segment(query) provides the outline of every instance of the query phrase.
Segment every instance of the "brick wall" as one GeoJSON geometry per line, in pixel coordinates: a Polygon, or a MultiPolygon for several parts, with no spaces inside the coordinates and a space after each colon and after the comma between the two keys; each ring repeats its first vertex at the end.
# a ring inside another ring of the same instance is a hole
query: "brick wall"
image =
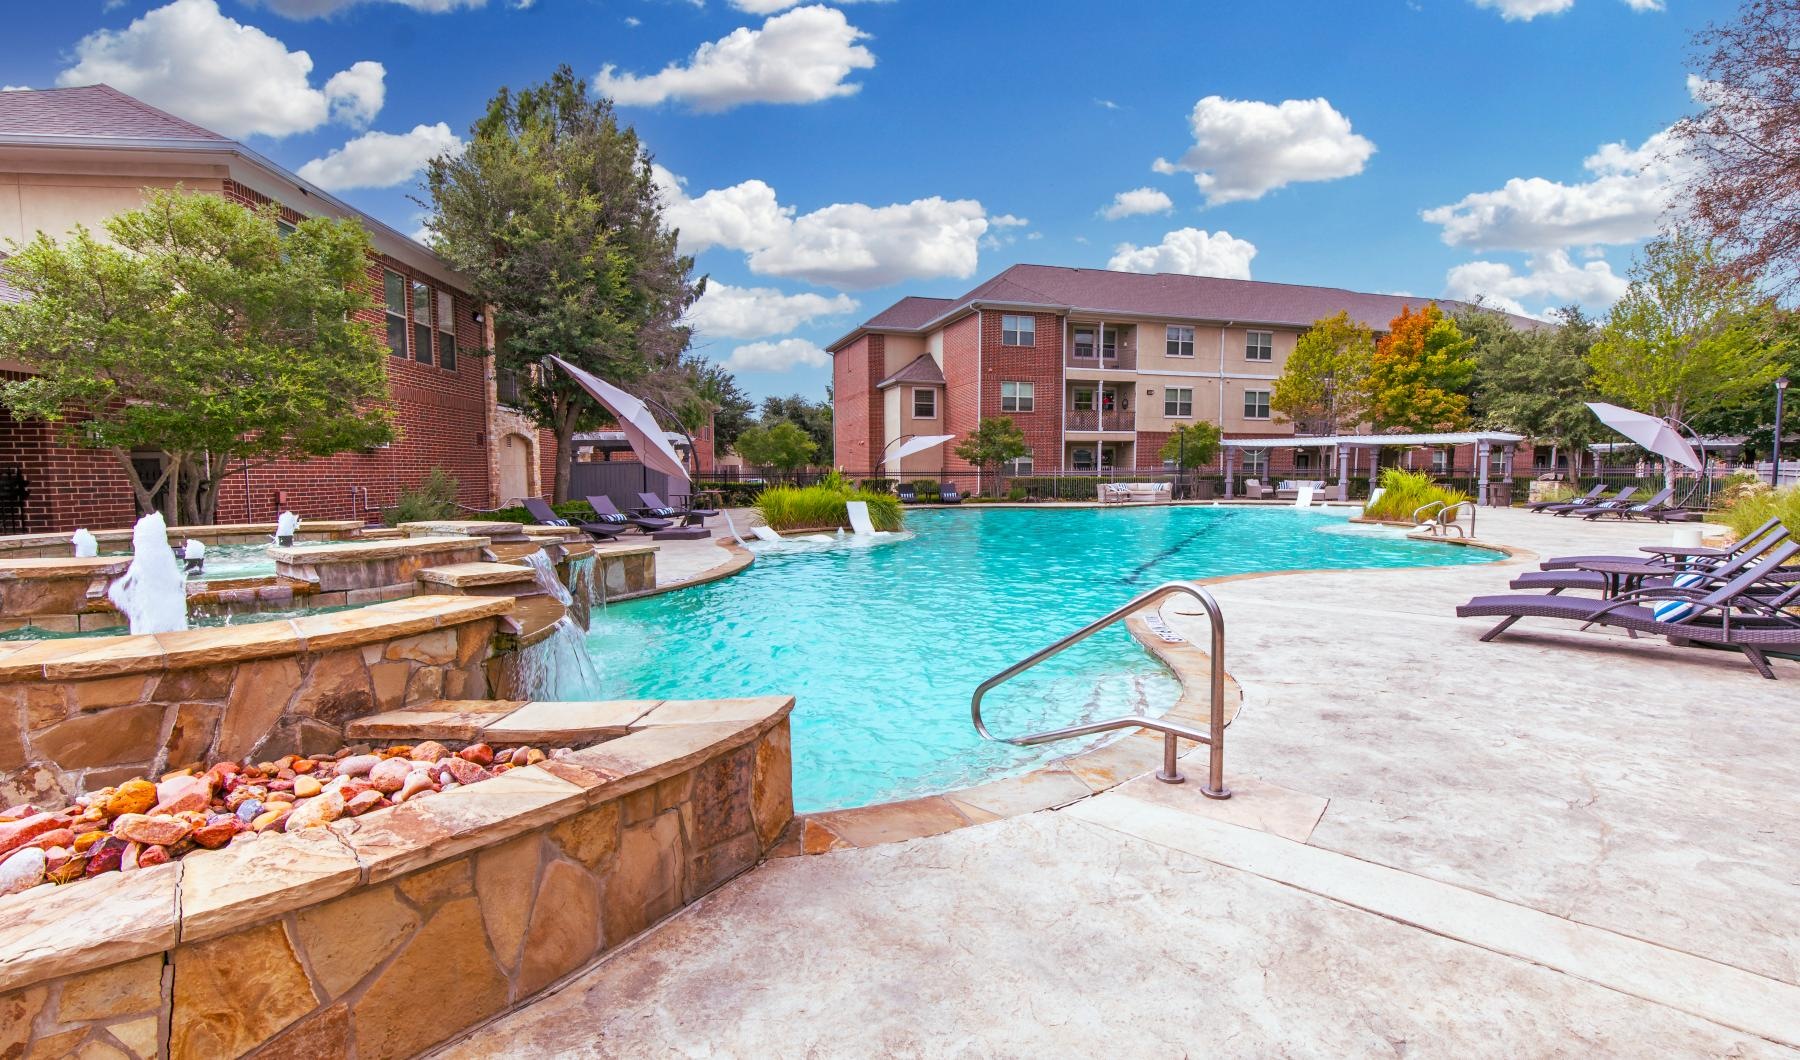
{"type": "Polygon", "coordinates": [[[980,311],[982,335],[981,417],[986,418],[1008,416],[1019,426],[1034,454],[1034,469],[1060,469],[1062,457],[1062,328],[1060,318],[1052,313],[1035,313],[1034,343],[1033,347],[1003,346],[1003,315],[1001,311],[980,311]],[[1010,381],[1034,384],[1034,411],[1029,413],[1005,412],[1001,402],[1001,383],[1010,381]]]}
{"type": "Polygon", "coordinates": [[[883,396],[874,387],[884,377],[885,339],[879,335],[865,335],[838,351],[833,357],[834,465],[856,473],[871,472],[880,458],[885,442],[883,396]]]}
{"type": "Polygon", "coordinates": [[[965,488],[971,488],[975,481],[975,469],[966,461],[956,455],[954,450],[961,438],[976,429],[981,414],[980,337],[981,325],[978,313],[963,317],[945,328],[942,336],[943,373],[946,379],[944,421],[944,432],[956,436],[944,445],[944,473],[946,477],[963,475],[965,488]]]}

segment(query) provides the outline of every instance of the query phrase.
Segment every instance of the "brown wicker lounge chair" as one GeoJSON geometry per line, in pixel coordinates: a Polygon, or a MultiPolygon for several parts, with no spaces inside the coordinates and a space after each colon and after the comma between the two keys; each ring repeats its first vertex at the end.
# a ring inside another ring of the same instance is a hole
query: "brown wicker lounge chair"
{"type": "Polygon", "coordinates": [[[1800,543],[1785,541],[1723,585],[1714,588],[1673,584],[1641,588],[1610,600],[1525,593],[1478,597],[1457,608],[1459,617],[1497,617],[1502,620],[1479,638],[1490,642],[1523,617],[1548,618],[1580,622],[1583,628],[1595,624],[1667,637],[1671,643],[1738,649],[1764,678],[1775,679],[1766,652],[1800,652],[1800,618],[1786,611],[1800,601],[1800,582],[1773,597],[1754,591],[1769,582],[1771,574],[1800,551],[1800,543]]]}
{"type": "Polygon", "coordinates": [[[1527,511],[1540,512],[1561,505],[1591,505],[1599,502],[1607,487],[1603,482],[1593,486],[1586,495],[1578,498],[1570,499],[1531,502],[1526,505],[1527,511]]]}
{"type": "Polygon", "coordinates": [[[1582,509],[1628,503],[1635,494],[1638,487],[1630,486],[1623,489],[1613,497],[1604,501],[1592,502],[1585,500],[1548,505],[1541,510],[1560,516],[1582,509]]]}
{"type": "Polygon", "coordinates": [[[1665,487],[1647,501],[1631,504],[1608,503],[1561,513],[1565,515],[1578,515],[1589,521],[1595,520],[1608,515],[1623,519],[1649,515],[1664,508],[1675,491],[1671,488],[1665,487]]]}
{"type": "MultiPolygon", "coordinates": [[[[1640,546],[1640,552],[1663,558],[1684,558],[1692,560],[1721,560],[1728,559],[1753,546],[1763,537],[1771,534],[1776,541],[1787,537],[1788,533],[1780,518],[1771,518],[1733,545],[1722,547],[1694,546],[1689,547],[1671,546],[1640,546]]],[[[1633,560],[1641,557],[1610,554],[1556,557],[1542,562],[1539,567],[1544,570],[1574,569],[1595,563],[1633,560]]]]}
{"type": "MultiPolygon", "coordinates": [[[[1643,586],[1669,585],[1678,577],[1687,574],[1700,575],[1702,580],[1691,584],[1719,585],[1728,581],[1786,538],[1785,530],[1782,534],[1768,534],[1750,539],[1742,550],[1721,559],[1692,560],[1675,557],[1597,557],[1590,562],[1575,565],[1575,569],[1561,568],[1526,572],[1509,582],[1512,589],[1540,591],[1547,589],[1552,596],[1568,590],[1604,592],[1619,583],[1620,564],[1638,564],[1666,569],[1664,573],[1640,579],[1643,586]],[[1596,570],[1591,567],[1611,567],[1611,570],[1596,570]]],[[[1777,595],[1800,578],[1800,567],[1772,572],[1768,575],[1773,592],[1754,590],[1764,595],[1777,595]]]]}
{"type": "Polygon", "coordinates": [[[610,522],[619,521],[626,525],[636,527],[646,535],[658,530],[664,530],[674,525],[671,520],[624,513],[619,510],[609,497],[602,495],[590,495],[587,500],[601,518],[610,522]]]}
{"type": "Polygon", "coordinates": [[[577,522],[558,516],[552,507],[541,498],[524,498],[521,503],[531,517],[540,525],[574,527],[579,528],[597,540],[610,540],[629,530],[629,525],[616,525],[608,521],[592,522],[577,522]]]}

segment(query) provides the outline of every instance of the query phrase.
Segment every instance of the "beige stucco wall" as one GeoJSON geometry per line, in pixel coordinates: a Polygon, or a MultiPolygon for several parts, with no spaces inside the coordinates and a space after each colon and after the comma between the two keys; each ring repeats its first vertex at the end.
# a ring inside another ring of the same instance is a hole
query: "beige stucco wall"
{"type": "Polygon", "coordinates": [[[0,241],[27,242],[40,231],[60,239],[82,224],[104,239],[104,223],[114,214],[143,205],[143,187],[175,188],[179,185],[193,191],[223,192],[224,167],[198,166],[185,169],[170,166],[150,167],[162,171],[150,174],[106,171],[106,167],[95,167],[89,172],[42,172],[10,167],[12,163],[0,161],[0,241]]]}
{"type": "Polygon", "coordinates": [[[888,377],[926,352],[925,339],[921,336],[912,336],[888,334],[884,336],[884,360],[882,378],[888,377]]]}
{"type": "MultiPolygon", "coordinates": [[[[891,444],[906,435],[943,434],[944,396],[942,387],[932,387],[937,393],[936,416],[928,419],[912,417],[912,385],[903,384],[890,387],[883,392],[884,408],[884,445],[891,444]]],[[[888,477],[937,476],[943,471],[945,447],[941,446],[923,452],[910,455],[885,468],[888,477]]]]}

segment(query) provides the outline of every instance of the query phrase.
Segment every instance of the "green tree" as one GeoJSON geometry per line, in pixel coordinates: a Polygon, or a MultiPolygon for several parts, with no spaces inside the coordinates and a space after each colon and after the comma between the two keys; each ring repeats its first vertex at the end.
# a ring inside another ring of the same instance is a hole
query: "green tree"
{"type": "Polygon", "coordinates": [[[782,397],[769,397],[764,399],[760,412],[762,422],[768,423],[778,420],[785,420],[801,427],[816,444],[816,461],[821,464],[831,464],[834,458],[833,412],[828,390],[827,400],[820,402],[812,401],[799,394],[782,397]]]}
{"type": "Polygon", "coordinates": [[[1433,304],[1416,313],[1406,306],[1390,323],[1388,331],[1377,344],[1368,375],[1368,417],[1378,431],[1428,432],[1457,430],[1469,425],[1468,392],[1478,368],[1472,352],[1473,341],[1463,335],[1455,322],[1433,304]]]}
{"type": "Polygon", "coordinates": [[[615,384],[640,389],[670,403],[685,374],[681,359],[691,332],[679,319],[705,286],[691,278],[693,259],[677,254],[676,233],[664,225],[663,206],[651,174],[651,160],[632,128],[619,125],[610,100],[590,96],[586,85],[564,65],[547,82],[514,93],[503,87],[473,126],[464,152],[432,159],[427,168],[427,185],[434,214],[426,224],[437,250],[471,278],[475,294],[494,309],[500,367],[518,370],[525,409],[557,437],[554,498],[567,500],[573,433],[606,422],[600,407],[564,373],[543,364],[548,355],[559,356],[615,384]]]}
{"type": "Polygon", "coordinates": [[[954,448],[955,455],[975,466],[980,474],[992,469],[997,473],[1000,466],[1006,462],[1026,455],[1030,450],[1023,433],[1010,416],[981,418],[976,429],[970,432],[954,448]]]}
{"type": "Polygon", "coordinates": [[[1712,246],[1694,236],[1679,231],[1650,242],[1633,270],[1630,288],[1614,306],[1588,355],[1597,389],[1607,400],[1671,421],[1698,420],[1756,400],[1780,373],[1787,353],[1787,341],[1776,327],[1774,310],[1753,285],[1718,267],[1712,246]]]}
{"type": "Polygon", "coordinates": [[[698,430],[710,415],[713,424],[715,445],[721,452],[734,446],[741,433],[754,423],[752,415],[755,405],[739,386],[732,373],[721,365],[705,362],[695,366],[690,398],[679,409],[684,423],[691,430],[698,430]]]}
{"type": "Polygon", "coordinates": [[[737,439],[737,451],[748,464],[757,467],[765,467],[791,473],[811,462],[817,450],[817,443],[800,427],[783,419],[745,429],[737,439]]]}
{"type": "Polygon", "coordinates": [[[1354,429],[1368,417],[1368,381],[1376,344],[1370,329],[1351,321],[1346,311],[1332,316],[1318,320],[1299,338],[1271,394],[1271,407],[1296,422],[1305,421],[1327,436],[1354,429]]]}
{"type": "Polygon", "coordinates": [[[1214,423],[1199,421],[1191,424],[1179,425],[1174,428],[1161,448],[1160,455],[1163,460],[1175,462],[1180,470],[1184,470],[1210,465],[1217,456],[1221,440],[1221,429],[1214,423]]]}
{"type": "Polygon", "coordinates": [[[1516,327],[1504,314],[1480,307],[1458,315],[1457,324],[1475,343],[1474,351],[1479,367],[1471,411],[1484,427],[1520,433],[1570,453],[1570,467],[1579,471],[1582,448],[1605,432],[1585,403],[1595,398],[1588,353],[1598,334],[1597,326],[1576,307],[1572,306],[1556,311],[1552,325],[1532,329],[1516,327]]]}
{"type": "Polygon", "coordinates": [[[300,459],[381,445],[397,436],[387,407],[386,355],[374,324],[368,277],[372,253],[367,233],[355,221],[311,218],[282,236],[276,205],[251,210],[214,195],[151,190],[143,207],[113,215],[105,225],[110,244],[81,227],[63,242],[41,234],[0,263],[9,282],[29,295],[24,302],[0,305],[0,355],[27,363],[39,374],[0,388],[0,400],[19,418],[51,421],[65,445],[110,450],[132,486],[140,511],[153,510],[166,498],[180,523],[214,522],[221,480],[231,473],[281,458],[300,459]],[[163,454],[158,476],[145,480],[132,456],[143,449],[163,454]]]}

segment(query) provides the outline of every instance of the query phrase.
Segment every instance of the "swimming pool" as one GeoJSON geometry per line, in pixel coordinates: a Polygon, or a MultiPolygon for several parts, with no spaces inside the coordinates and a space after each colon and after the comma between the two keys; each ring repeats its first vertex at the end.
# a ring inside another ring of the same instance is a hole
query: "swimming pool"
{"type": "MultiPolygon", "coordinates": [[[[1121,509],[944,509],[909,511],[906,534],[762,547],[754,565],[732,578],[595,611],[587,641],[606,698],[694,698],[793,693],[794,798],[798,812],[857,806],[941,792],[1017,773],[1080,749],[1076,741],[1028,749],[979,739],[969,722],[968,701],[977,683],[1140,593],[1168,580],[1281,569],[1395,567],[1489,562],[1498,557],[1485,550],[1406,540],[1395,530],[1347,523],[1347,514],[1260,508],[1183,506],[1121,509]]],[[[1173,678],[1117,625],[995,690],[983,706],[995,733],[1015,734],[1130,712],[1161,713],[1180,691],[1173,678]]]]}

